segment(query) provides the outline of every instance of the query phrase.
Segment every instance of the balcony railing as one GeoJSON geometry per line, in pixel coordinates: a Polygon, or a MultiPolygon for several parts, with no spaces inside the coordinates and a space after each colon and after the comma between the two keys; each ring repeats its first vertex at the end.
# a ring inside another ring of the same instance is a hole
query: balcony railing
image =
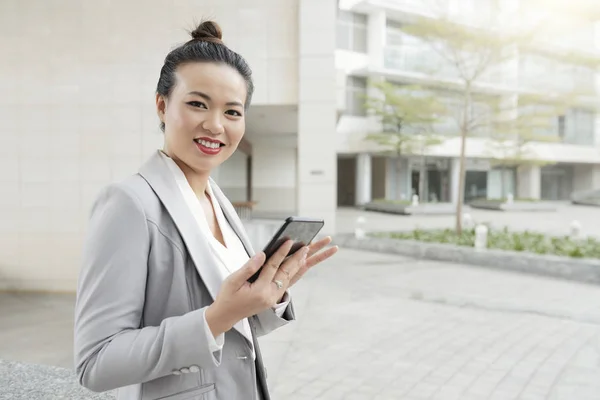
{"type": "MultiPolygon", "coordinates": [[[[384,57],[384,66],[388,69],[394,70],[400,72],[406,72],[423,74],[431,78],[457,80],[461,79],[459,70],[427,45],[427,43],[420,46],[406,46],[386,47],[384,57]]],[[[516,79],[511,79],[510,68],[502,65],[495,65],[489,67],[476,81],[498,85],[507,85],[514,86],[516,79]]]]}

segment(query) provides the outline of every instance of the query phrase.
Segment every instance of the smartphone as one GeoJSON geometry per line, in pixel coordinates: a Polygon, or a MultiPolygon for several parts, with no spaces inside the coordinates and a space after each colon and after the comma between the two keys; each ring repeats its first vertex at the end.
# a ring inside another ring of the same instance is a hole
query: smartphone
{"type": "MultiPolygon", "coordinates": [[[[282,244],[288,240],[294,240],[293,245],[286,257],[288,257],[292,255],[301,248],[311,243],[312,241],[320,231],[324,225],[324,221],[320,219],[297,217],[288,217],[276,233],[264,248],[264,252],[267,260],[273,255],[282,244]]],[[[249,282],[254,282],[260,274],[261,267],[253,276],[248,279],[249,282]]]]}

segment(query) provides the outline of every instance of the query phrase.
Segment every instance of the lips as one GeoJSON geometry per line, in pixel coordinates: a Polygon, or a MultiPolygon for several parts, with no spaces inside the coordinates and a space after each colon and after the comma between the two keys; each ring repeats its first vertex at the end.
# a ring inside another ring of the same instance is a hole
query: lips
{"type": "Polygon", "coordinates": [[[217,154],[222,150],[220,149],[226,145],[218,140],[214,140],[209,138],[204,137],[200,138],[194,139],[195,145],[196,143],[197,148],[205,154],[210,155],[215,155],[217,154]]]}

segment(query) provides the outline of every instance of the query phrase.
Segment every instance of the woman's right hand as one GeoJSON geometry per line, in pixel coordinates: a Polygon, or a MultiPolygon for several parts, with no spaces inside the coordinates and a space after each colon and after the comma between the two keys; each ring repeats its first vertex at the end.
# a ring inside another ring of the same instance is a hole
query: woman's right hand
{"type": "Polygon", "coordinates": [[[265,264],[265,254],[261,252],[252,257],[244,266],[225,279],[215,300],[206,310],[205,317],[211,331],[215,337],[231,329],[238,321],[261,312],[276,305],[283,296],[294,276],[305,265],[308,247],[301,248],[292,256],[285,260],[293,244],[293,240],[287,240],[265,264]],[[263,266],[261,273],[254,283],[249,283],[248,279],[263,266]],[[279,281],[282,285],[277,285],[274,281],[279,281]]]}

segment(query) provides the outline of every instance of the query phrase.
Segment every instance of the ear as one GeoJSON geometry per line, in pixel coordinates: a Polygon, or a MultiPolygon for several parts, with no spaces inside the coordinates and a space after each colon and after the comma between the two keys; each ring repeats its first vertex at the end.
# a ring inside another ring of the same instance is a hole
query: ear
{"type": "Polygon", "coordinates": [[[166,100],[162,95],[158,94],[156,94],[156,106],[157,114],[161,122],[164,123],[166,108],[166,100]]]}

